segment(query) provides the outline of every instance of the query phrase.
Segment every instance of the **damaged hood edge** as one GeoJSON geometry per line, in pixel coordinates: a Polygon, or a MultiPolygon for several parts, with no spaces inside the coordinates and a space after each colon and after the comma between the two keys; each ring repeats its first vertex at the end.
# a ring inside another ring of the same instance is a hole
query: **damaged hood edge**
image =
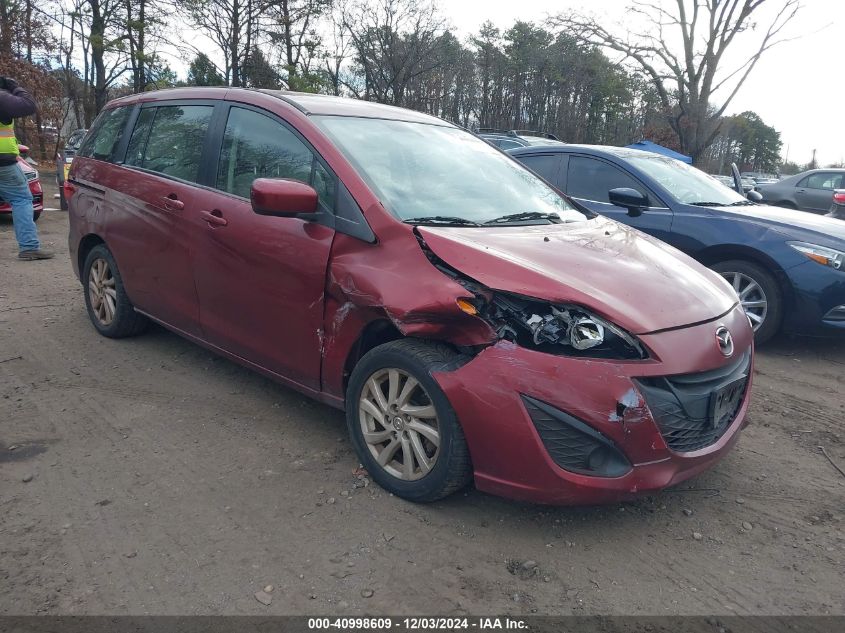
{"type": "Polygon", "coordinates": [[[452,267],[491,289],[558,303],[574,303],[592,310],[634,334],[644,334],[708,322],[728,313],[737,303],[736,295],[718,275],[672,247],[606,218],[599,217],[583,223],[570,224],[484,228],[468,227],[416,227],[432,252],[452,267]]]}

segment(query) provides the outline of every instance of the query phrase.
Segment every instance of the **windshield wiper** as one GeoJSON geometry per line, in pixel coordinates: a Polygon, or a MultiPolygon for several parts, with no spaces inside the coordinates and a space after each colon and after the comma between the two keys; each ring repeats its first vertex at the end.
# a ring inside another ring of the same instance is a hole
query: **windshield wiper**
{"type": "Polygon", "coordinates": [[[411,218],[403,220],[404,223],[413,224],[451,225],[481,226],[478,222],[457,216],[425,216],[423,217],[411,218]]]}
{"type": "Polygon", "coordinates": [[[562,221],[559,215],[552,213],[545,213],[533,211],[523,212],[515,213],[495,218],[484,222],[484,224],[494,224],[535,220],[547,220],[553,223],[561,223],[562,221]]]}
{"type": "Polygon", "coordinates": [[[694,206],[709,207],[726,207],[743,206],[755,204],[755,203],[749,200],[742,200],[729,203],[724,203],[704,201],[686,203],[694,206]]]}

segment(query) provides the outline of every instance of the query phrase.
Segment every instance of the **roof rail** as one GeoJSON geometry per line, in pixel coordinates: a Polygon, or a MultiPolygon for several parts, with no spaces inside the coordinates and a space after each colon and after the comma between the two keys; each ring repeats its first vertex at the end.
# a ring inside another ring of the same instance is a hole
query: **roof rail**
{"type": "Polygon", "coordinates": [[[546,138],[552,140],[560,140],[558,137],[550,133],[531,130],[519,129],[515,129],[508,132],[509,135],[518,136],[536,136],[546,138]]]}

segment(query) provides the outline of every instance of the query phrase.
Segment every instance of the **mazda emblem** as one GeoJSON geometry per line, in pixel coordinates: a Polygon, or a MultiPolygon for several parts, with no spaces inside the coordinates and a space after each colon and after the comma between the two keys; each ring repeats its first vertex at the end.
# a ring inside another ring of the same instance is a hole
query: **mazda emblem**
{"type": "Polygon", "coordinates": [[[729,357],[733,354],[734,346],[732,336],[726,327],[720,326],[716,331],[716,341],[721,352],[724,356],[729,357]]]}

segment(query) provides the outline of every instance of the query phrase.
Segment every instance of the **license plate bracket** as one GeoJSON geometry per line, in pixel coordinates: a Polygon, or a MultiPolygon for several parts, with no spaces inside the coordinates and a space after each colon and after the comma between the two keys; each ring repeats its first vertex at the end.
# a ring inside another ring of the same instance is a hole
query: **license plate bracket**
{"type": "Polygon", "coordinates": [[[721,428],[726,421],[725,418],[733,415],[737,409],[744,393],[747,380],[747,376],[735,380],[712,393],[710,401],[710,420],[713,428],[721,428]]]}

